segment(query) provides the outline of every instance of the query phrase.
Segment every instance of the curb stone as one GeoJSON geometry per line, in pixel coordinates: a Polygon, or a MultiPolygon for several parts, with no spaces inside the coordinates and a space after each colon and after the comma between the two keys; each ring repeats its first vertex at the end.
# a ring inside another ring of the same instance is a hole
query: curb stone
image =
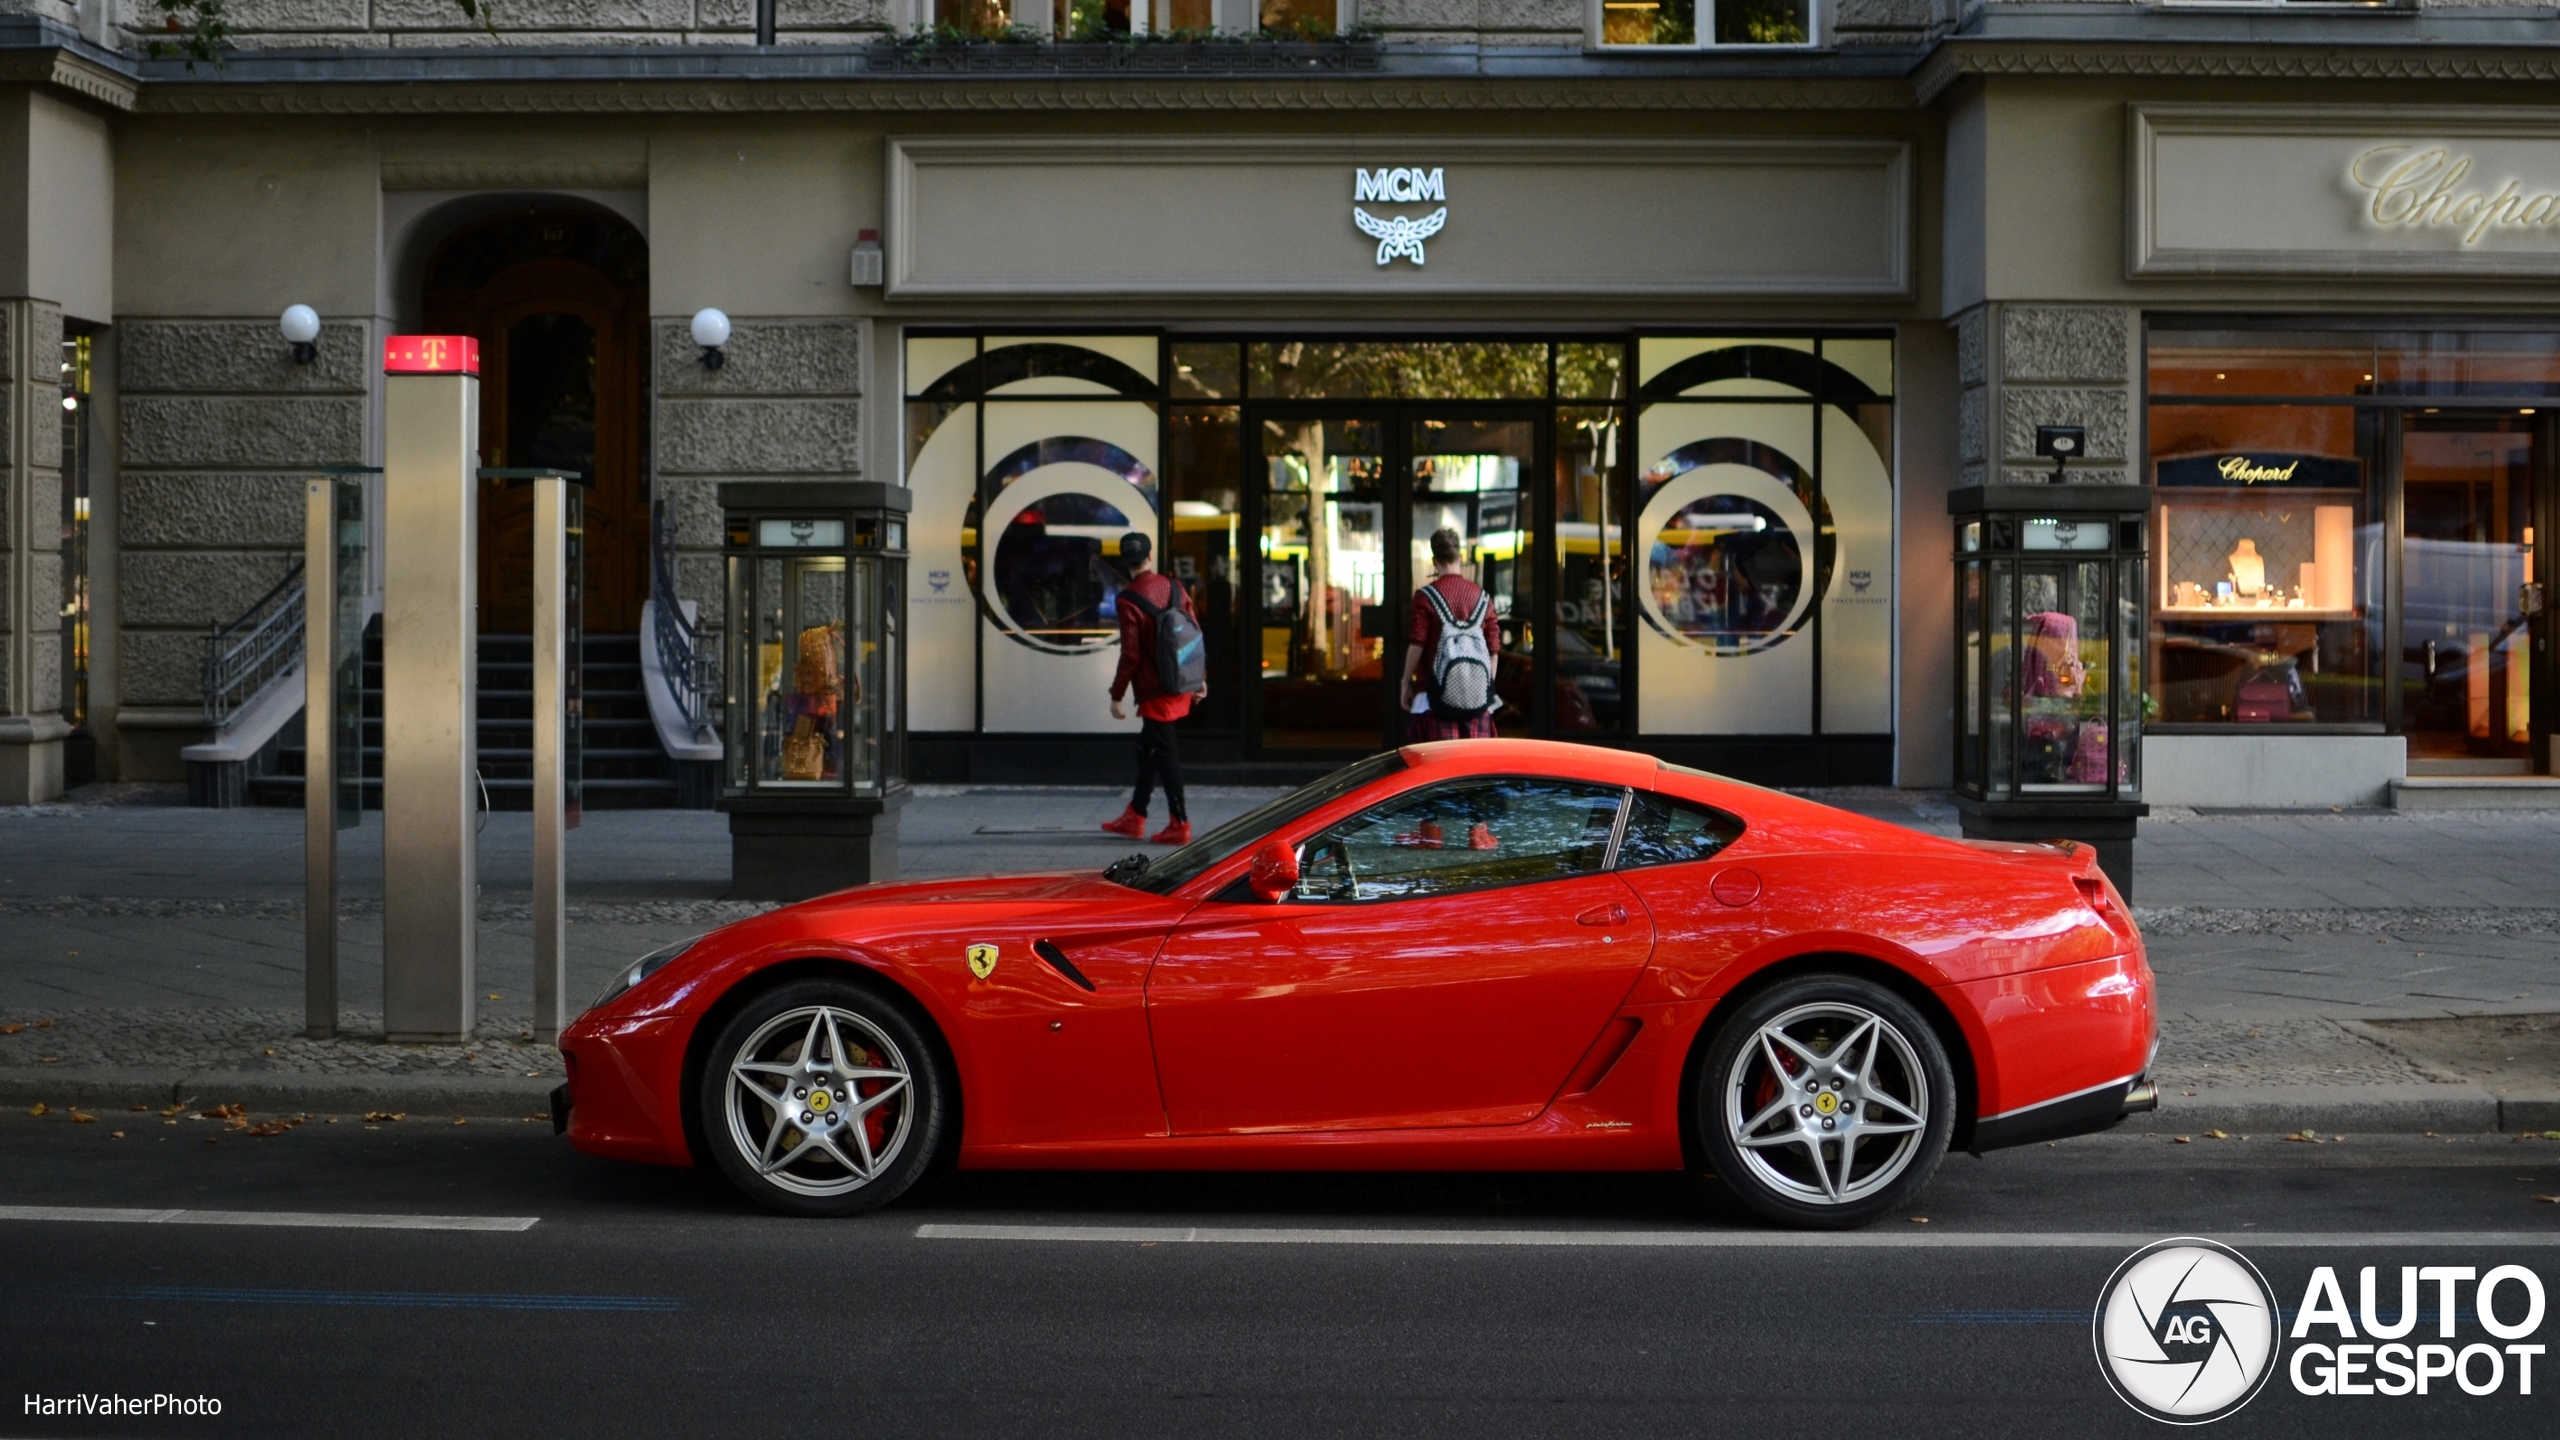
{"type": "Polygon", "coordinates": [[[354,1114],[376,1109],[435,1115],[519,1118],[531,1115],[549,1116],[549,1094],[561,1081],[556,1077],[401,1075],[313,1075],[211,1071],[192,1072],[84,1069],[0,1072],[0,1105],[91,1104],[112,1106],[241,1103],[253,1110],[354,1114]]]}

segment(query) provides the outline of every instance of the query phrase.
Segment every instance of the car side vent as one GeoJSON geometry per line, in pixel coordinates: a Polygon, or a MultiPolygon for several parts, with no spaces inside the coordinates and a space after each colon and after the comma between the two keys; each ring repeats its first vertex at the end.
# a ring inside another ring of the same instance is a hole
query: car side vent
{"type": "Polygon", "coordinates": [[[1060,948],[1047,939],[1033,941],[1032,949],[1036,955],[1067,979],[1088,992],[1096,991],[1096,987],[1074,964],[1060,948]]]}

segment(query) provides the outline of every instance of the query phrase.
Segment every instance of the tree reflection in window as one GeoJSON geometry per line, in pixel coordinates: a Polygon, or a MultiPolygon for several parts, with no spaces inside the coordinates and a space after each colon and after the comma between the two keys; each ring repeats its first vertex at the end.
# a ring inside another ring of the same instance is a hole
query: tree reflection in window
{"type": "Polygon", "coordinates": [[[1332,827],[1304,845],[1298,899],[1340,903],[1416,898],[1555,879],[1600,871],[1625,792],[1621,787],[1540,778],[1494,777],[1445,783],[1407,793],[1332,827]]]}

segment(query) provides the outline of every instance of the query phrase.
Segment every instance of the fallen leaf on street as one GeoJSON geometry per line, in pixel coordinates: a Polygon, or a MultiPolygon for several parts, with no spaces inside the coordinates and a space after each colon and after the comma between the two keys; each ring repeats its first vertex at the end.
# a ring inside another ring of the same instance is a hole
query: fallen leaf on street
{"type": "Polygon", "coordinates": [[[163,1109],[156,1112],[163,1117],[171,1117],[181,1114],[185,1107],[181,1105],[163,1109]]]}
{"type": "Polygon", "coordinates": [[[78,1124],[96,1123],[97,1116],[83,1112],[75,1107],[69,1112],[71,1121],[78,1124]]]}
{"type": "Polygon", "coordinates": [[[2192,1143],[2191,1137],[2182,1135],[2174,1138],[2174,1143],[2183,1145],[2192,1143]]]}
{"type": "Polygon", "coordinates": [[[51,1018],[41,1018],[32,1023],[32,1028],[39,1029],[51,1028],[55,1023],[51,1018]]]}
{"type": "Polygon", "coordinates": [[[26,1112],[31,1116],[42,1116],[50,1113],[50,1106],[40,1101],[26,1112]]]}
{"type": "Polygon", "coordinates": [[[40,1063],[51,1064],[59,1062],[60,1057],[56,1055],[39,1056],[40,1063]]]}
{"type": "Polygon", "coordinates": [[[2314,1131],[2307,1128],[2299,1132],[2287,1135],[2283,1137],[2286,1141],[2298,1143],[2321,1143],[2314,1131]]]}
{"type": "Polygon", "coordinates": [[[2218,1128],[2207,1130],[2204,1134],[2209,1138],[2218,1139],[2230,1139],[2228,1133],[2218,1128]]]}
{"type": "Polygon", "coordinates": [[[281,1120],[274,1120],[245,1128],[245,1133],[252,1137],[265,1138],[285,1133],[292,1126],[288,1122],[281,1120]]]}
{"type": "Polygon", "coordinates": [[[14,1035],[22,1032],[27,1028],[24,1023],[14,1022],[0,1023],[0,1035],[14,1035]]]}
{"type": "Polygon", "coordinates": [[[1929,1217],[1923,1216],[1914,1216],[1909,1217],[1910,1223],[1924,1225],[1930,1223],[1929,1217]]]}
{"type": "Polygon", "coordinates": [[[374,1111],[366,1113],[362,1118],[368,1122],[381,1123],[393,1122],[405,1119],[405,1112],[393,1112],[374,1111]]]}
{"type": "Polygon", "coordinates": [[[126,1138],[126,1132],[120,1130],[110,1132],[110,1137],[119,1140],[126,1138]]]}
{"type": "Polygon", "coordinates": [[[466,1124],[466,1120],[462,1117],[457,1116],[453,1118],[452,1125],[457,1127],[466,1124]]]}
{"type": "Polygon", "coordinates": [[[197,1116],[204,1119],[235,1119],[245,1117],[246,1113],[245,1106],[236,1102],[231,1102],[198,1111],[197,1116]]]}
{"type": "Polygon", "coordinates": [[[147,1113],[151,1107],[146,1103],[134,1103],[128,1107],[130,1111],[138,1113],[147,1113]]]}
{"type": "Polygon", "coordinates": [[[2560,1195],[2546,1195],[2538,1194],[2531,1197],[2534,1202],[2560,1204],[2560,1195]]]}

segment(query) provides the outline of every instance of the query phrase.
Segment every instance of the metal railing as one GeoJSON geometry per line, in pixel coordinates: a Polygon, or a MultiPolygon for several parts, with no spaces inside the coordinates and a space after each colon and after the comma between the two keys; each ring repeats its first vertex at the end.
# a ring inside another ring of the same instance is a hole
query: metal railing
{"type": "Polygon", "coordinates": [[[709,734],[711,700],[718,686],[717,658],[700,647],[698,629],[685,618],[678,595],[674,550],[674,525],[663,499],[652,506],[653,637],[661,669],[687,723],[697,736],[709,734]]]}
{"type": "Polygon", "coordinates": [[[276,585],[229,624],[210,624],[200,660],[200,679],[205,719],[218,730],[230,716],[301,658],[305,615],[304,563],[296,557],[276,585]]]}

